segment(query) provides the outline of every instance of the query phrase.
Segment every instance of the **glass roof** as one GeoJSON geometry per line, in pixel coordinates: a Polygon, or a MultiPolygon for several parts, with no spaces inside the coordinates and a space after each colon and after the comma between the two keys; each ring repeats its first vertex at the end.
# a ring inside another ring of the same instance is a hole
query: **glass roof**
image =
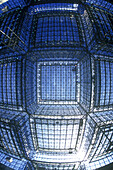
{"type": "Polygon", "coordinates": [[[0,139],[1,143],[0,146],[2,159],[0,161],[5,165],[10,167],[7,161],[7,153],[15,157],[14,161],[11,166],[13,167],[16,161],[21,168],[22,158],[25,159],[25,166],[30,166],[31,170],[38,169],[47,170],[54,169],[58,170],[69,169],[96,169],[113,162],[113,2],[101,0],[61,1],[54,2],[51,0],[46,1],[34,0],[29,1],[25,0],[20,1],[9,0],[7,1],[0,1],[0,17],[0,139]]]}

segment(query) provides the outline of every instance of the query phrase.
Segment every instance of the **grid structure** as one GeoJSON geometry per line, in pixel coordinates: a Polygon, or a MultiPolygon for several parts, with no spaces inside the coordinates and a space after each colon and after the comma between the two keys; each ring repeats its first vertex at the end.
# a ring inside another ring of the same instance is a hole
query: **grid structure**
{"type": "Polygon", "coordinates": [[[21,109],[22,103],[22,72],[22,62],[21,57],[20,59],[16,59],[11,61],[12,60],[1,60],[0,67],[0,105],[4,107],[8,107],[6,106],[12,107],[16,109],[21,109]]]}
{"type": "Polygon", "coordinates": [[[2,1],[4,2],[0,4],[0,13],[3,13],[8,11],[12,9],[13,8],[20,8],[21,6],[21,8],[25,6],[27,1],[28,4],[29,0],[25,0],[17,1],[19,0],[11,1],[13,0],[9,0],[7,1],[2,1]]]}
{"type": "Polygon", "coordinates": [[[111,12],[113,11],[113,4],[108,1],[110,0],[105,1],[101,0],[86,0],[86,2],[91,4],[96,5],[101,8],[104,9],[110,10],[108,11],[111,12]]]}
{"type": "Polygon", "coordinates": [[[24,72],[25,70],[24,74],[25,73],[24,77],[25,75],[25,85],[23,89],[25,98],[25,104],[26,108],[35,103],[36,103],[37,98],[36,89],[36,82],[37,78],[36,75],[37,77],[36,72],[36,62],[35,64],[31,61],[29,59],[25,59],[27,60],[24,60],[25,65],[24,70],[25,68],[24,72]]]}
{"type": "Polygon", "coordinates": [[[35,118],[30,120],[31,122],[31,128],[33,139],[36,151],[38,148],[38,150],[43,149],[41,150],[61,151],[59,152],[64,151],[75,150],[77,149],[77,145],[80,145],[80,138],[83,125],[83,120],[79,118],[68,119],[64,117],[64,119],[55,119],[43,118],[39,118],[35,116],[35,118]]]}
{"type": "Polygon", "coordinates": [[[79,4],[78,6],[78,4],[66,3],[62,3],[64,2],[60,3],[47,3],[46,5],[46,3],[35,5],[35,8],[32,7],[34,6],[30,6],[30,12],[34,14],[38,13],[39,11],[39,13],[45,11],[55,11],[59,10],[66,11],[77,11],[78,9],[79,4]]]}
{"type": "Polygon", "coordinates": [[[112,153],[108,153],[110,154],[107,154],[95,159],[93,162],[89,163],[88,165],[86,162],[84,167],[83,165],[84,169],[89,170],[94,170],[102,167],[107,165],[111,163],[112,165],[113,159],[113,154],[112,153]]]}
{"type": "Polygon", "coordinates": [[[0,118],[0,139],[1,145],[0,147],[4,150],[12,154],[22,157],[28,157],[30,153],[33,149],[33,146],[32,141],[30,137],[30,130],[28,116],[27,114],[23,112],[22,115],[20,113],[2,110],[0,110],[1,115],[0,118]]]}
{"type": "Polygon", "coordinates": [[[19,169],[26,170],[34,170],[34,168],[31,162],[27,160],[23,159],[25,158],[21,159],[19,158],[14,156],[14,155],[9,154],[5,153],[0,150],[0,161],[1,165],[0,163],[0,169],[6,169],[13,170],[11,169],[16,170],[21,170],[19,169]]]}
{"type": "Polygon", "coordinates": [[[53,61],[60,61],[58,60],[65,61],[72,61],[76,62],[74,61],[78,62],[84,55],[87,55],[86,52],[77,48],[76,47],[76,51],[75,48],[67,49],[63,49],[60,51],[57,49],[53,48],[53,49],[46,50],[44,49],[40,51],[39,49],[38,51],[35,49],[26,56],[33,61],[35,61],[35,63],[38,59],[38,62],[53,61]]]}
{"type": "Polygon", "coordinates": [[[95,169],[113,162],[113,81],[113,16],[113,4],[100,0],[82,0],[82,2],[77,0],[69,3],[56,1],[57,3],[50,0],[46,4],[45,0],[41,1],[23,1],[19,2],[10,0],[0,6],[0,10],[4,13],[0,15],[0,106],[0,139],[1,157],[0,162],[9,168],[32,169],[40,170],[51,169],[74,169],[95,169]],[[8,159],[6,155],[10,156],[8,159]]]}
{"type": "Polygon", "coordinates": [[[49,170],[54,170],[52,169],[59,170],[63,170],[61,169],[66,170],[68,170],[66,169],[70,170],[78,168],[78,164],[73,164],[75,165],[71,164],[67,164],[69,165],[65,164],[61,165],[63,164],[51,164],[47,163],[49,164],[45,163],[41,164],[42,163],[34,163],[34,167],[37,169],[45,170],[45,168],[49,170]]]}
{"type": "Polygon", "coordinates": [[[93,9],[88,7],[86,11],[84,12],[86,13],[84,18],[86,22],[85,21],[84,26],[86,31],[86,35],[87,43],[89,49],[93,54],[96,51],[97,54],[106,55],[112,56],[113,52],[113,30],[112,26],[113,20],[112,15],[110,13],[106,13],[102,10],[100,8],[100,10],[95,8],[93,9]]]}
{"type": "Polygon", "coordinates": [[[21,28],[22,23],[23,19],[20,19],[23,17],[24,19],[24,11],[22,14],[22,10],[17,10],[16,12],[14,11],[11,12],[10,15],[6,14],[2,16],[1,21],[2,21],[0,25],[0,30],[4,32],[5,34],[1,34],[1,43],[4,39],[5,41],[4,43],[8,44],[9,42],[8,35],[9,37],[11,33],[10,30],[11,29],[17,34],[19,34],[20,29],[19,29],[17,29],[20,22],[20,28],[21,28]],[[7,35],[7,39],[6,40],[5,33],[7,35]]]}
{"type": "Polygon", "coordinates": [[[54,105],[41,105],[43,104],[39,105],[37,108],[37,111],[35,113],[36,115],[40,115],[47,116],[45,115],[52,116],[71,116],[71,117],[73,116],[86,115],[86,113],[82,107],[79,107],[81,106],[77,104],[75,105],[66,105],[68,104],[63,105],[55,104],[57,105],[52,104],[54,105]]]}
{"type": "Polygon", "coordinates": [[[76,70],[76,62],[45,62],[43,63],[38,63],[37,74],[37,83],[38,87],[37,91],[38,93],[37,95],[38,99],[38,103],[46,103],[46,100],[48,104],[51,103],[51,104],[56,102],[56,105],[58,102],[65,105],[66,101],[67,101],[69,105],[72,100],[74,105],[75,101],[76,101],[76,70]]]}
{"type": "Polygon", "coordinates": [[[47,15],[43,13],[43,18],[41,13],[34,15],[33,22],[33,28],[31,38],[31,47],[39,47],[54,46],[58,47],[61,46],[69,46],[71,47],[80,45],[84,46],[84,42],[82,32],[80,27],[79,26],[79,14],[73,12],[70,14],[69,12],[65,13],[62,13],[61,9],[60,12],[61,13],[55,12],[51,14],[50,11],[47,17],[47,15]]]}
{"type": "Polygon", "coordinates": [[[22,56],[17,57],[19,58],[13,57],[15,58],[4,59],[0,60],[0,106],[3,108],[7,108],[15,110],[20,110],[20,111],[28,109],[27,108],[27,107],[36,102],[36,64],[32,64],[34,63],[28,60],[29,59],[22,58],[22,56]]]}
{"type": "Polygon", "coordinates": [[[80,65],[80,104],[88,111],[90,107],[91,101],[91,81],[92,83],[91,76],[91,59],[89,57],[85,57],[81,60],[80,65]]]}
{"type": "Polygon", "coordinates": [[[113,61],[111,60],[102,60],[101,58],[99,59],[98,59],[94,61],[95,69],[95,107],[103,106],[104,107],[109,106],[113,104],[113,61]]]}
{"type": "Polygon", "coordinates": [[[3,56],[1,54],[1,57],[7,56],[8,58],[10,54],[12,56],[14,56],[16,54],[20,55],[20,53],[23,54],[28,50],[29,34],[31,24],[32,16],[30,19],[29,15],[26,15],[27,11],[27,9],[22,9],[19,7],[20,8],[16,10],[12,10],[9,16],[9,13],[4,13],[0,18],[0,37],[1,35],[0,43],[0,47],[1,53],[3,56]]]}
{"type": "Polygon", "coordinates": [[[86,125],[86,130],[84,134],[85,136],[85,145],[83,144],[84,145],[83,149],[86,155],[85,158],[85,160],[90,159],[91,162],[95,160],[95,159],[105,155],[108,153],[110,153],[112,149],[113,133],[113,114],[112,109],[111,111],[97,112],[90,114],[88,117],[86,125]]]}

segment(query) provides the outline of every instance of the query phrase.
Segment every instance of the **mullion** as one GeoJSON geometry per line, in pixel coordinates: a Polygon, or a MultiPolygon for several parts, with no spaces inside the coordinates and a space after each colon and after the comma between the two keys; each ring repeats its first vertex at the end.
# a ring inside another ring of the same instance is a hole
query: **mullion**
{"type": "MultiPolygon", "coordinates": [[[[8,138],[11,149],[11,154],[12,152],[12,148],[13,150],[14,154],[15,153],[15,149],[14,151],[12,144],[10,140],[9,134],[8,133],[6,129],[7,138],[8,138]]],[[[12,139],[11,138],[11,140],[12,140],[12,139]]]]}
{"type": "Polygon", "coordinates": [[[47,94],[48,90],[47,81],[47,73],[48,67],[49,66],[45,67],[45,76],[46,74],[45,78],[46,88],[45,87],[46,91],[45,89],[46,95],[46,101],[47,99],[47,94]]]}
{"type": "MultiPolygon", "coordinates": [[[[45,92],[45,88],[42,88],[41,86],[43,81],[43,85],[45,83],[45,79],[43,79],[43,74],[45,77],[44,67],[45,66],[41,65],[38,67],[40,68],[39,72],[40,78],[40,82],[39,86],[40,84],[39,89],[40,89],[39,92],[39,96],[37,97],[39,97],[43,100],[45,100],[45,94],[44,96],[45,92]]],[[[38,78],[39,80],[39,77],[38,78]]]]}
{"type": "Polygon", "coordinates": [[[10,63],[11,68],[10,71],[10,85],[11,97],[11,105],[13,105],[12,96],[12,63],[10,63]]]}
{"type": "Polygon", "coordinates": [[[6,68],[5,66],[6,70],[6,100],[8,105],[8,87],[7,80],[8,76],[7,75],[8,73],[7,68],[7,64],[5,64],[6,68]]]}
{"type": "Polygon", "coordinates": [[[68,124],[68,120],[65,121],[67,121],[66,126],[66,130],[65,139],[65,143],[64,147],[66,150],[66,147],[67,135],[68,124]]]}
{"type": "Polygon", "coordinates": [[[34,26],[34,47],[36,47],[36,39],[37,27],[38,23],[37,25],[38,21],[38,18],[35,17],[35,19],[34,23],[36,23],[34,26]]]}
{"type": "MultiPolygon", "coordinates": [[[[17,15],[17,13],[13,13],[12,16],[13,14],[13,20],[10,21],[12,21],[11,24],[10,29],[14,29],[12,30],[15,31],[15,23],[14,25],[17,15]]],[[[9,35],[11,33],[10,31],[9,35]]],[[[11,17],[11,19],[12,19],[12,18],[11,17]]]]}
{"type": "Polygon", "coordinates": [[[97,69],[98,71],[97,66],[98,68],[97,64],[98,64],[96,60],[94,60],[94,64],[95,74],[95,82],[94,93],[95,91],[94,96],[94,105],[97,106],[97,99],[98,101],[97,96],[97,90],[98,86],[97,79],[97,69]]]}
{"type": "MultiPolygon", "coordinates": [[[[104,23],[107,21],[105,20],[104,19],[104,18],[101,12],[100,11],[101,17],[102,18],[104,23]]],[[[105,24],[101,24],[102,29],[103,27],[104,36],[105,36],[106,32],[105,33],[106,29],[105,31],[103,25],[105,24]]],[[[108,29],[107,25],[106,23],[107,31],[108,29]]],[[[104,37],[104,38],[105,38],[105,37],[104,37]]]]}
{"type": "Polygon", "coordinates": [[[107,72],[106,77],[107,77],[106,80],[106,92],[105,90],[106,94],[106,97],[107,95],[106,100],[107,101],[105,105],[108,105],[109,107],[110,100],[109,102],[110,96],[110,90],[111,86],[110,88],[111,81],[110,76],[110,66],[109,61],[106,61],[106,74],[107,72]],[[109,81],[109,85],[108,83],[109,81]],[[108,79],[108,80],[107,81],[107,79],[108,79]]]}
{"type": "Polygon", "coordinates": [[[55,45],[55,17],[53,17],[53,23],[52,21],[53,26],[52,24],[53,30],[53,38],[54,40],[53,41],[55,45]]]}
{"type": "Polygon", "coordinates": [[[65,27],[66,33],[65,38],[66,38],[65,42],[66,40],[68,45],[68,39],[67,36],[68,38],[67,34],[68,36],[67,31],[68,33],[67,29],[66,18],[67,17],[64,17],[65,27]]]}
{"type": "MultiPolygon", "coordinates": [[[[26,156],[25,149],[23,146],[24,144],[23,140],[20,135],[21,135],[21,133],[20,130],[18,131],[18,129],[16,129],[15,127],[13,127],[14,134],[16,137],[17,138],[17,143],[18,143],[21,154],[21,156],[23,154],[24,157],[26,156]],[[18,131],[18,132],[17,132],[18,131]]],[[[18,126],[18,128],[21,128],[18,126]]]]}
{"type": "Polygon", "coordinates": [[[61,36],[62,34],[61,29],[62,31],[61,26],[62,28],[61,21],[61,16],[58,16],[59,20],[59,28],[58,32],[60,33],[60,38],[59,42],[61,43],[61,36]]]}
{"type": "MultiPolygon", "coordinates": [[[[105,143],[105,142],[109,139],[104,137],[104,142],[101,142],[101,147],[102,149],[104,147],[105,143]]],[[[102,154],[101,153],[101,148],[99,152],[98,155],[102,154]]],[[[103,135],[105,132],[104,130],[103,135]]],[[[105,153],[105,150],[104,151],[105,153]]]]}
{"type": "Polygon", "coordinates": [[[4,105],[4,101],[3,90],[3,63],[1,66],[1,85],[2,97],[2,102],[4,105]]]}
{"type": "Polygon", "coordinates": [[[102,16],[103,19],[106,24],[106,21],[107,19],[108,24],[107,23],[106,25],[108,33],[109,31],[108,23],[109,25],[107,14],[103,13],[105,14],[103,15],[102,16]],[[106,17],[106,20],[105,21],[104,19],[104,15],[106,17]]]}
{"type": "Polygon", "coordinates": [[[20,79],[21,91],[21,106],[23,106],[23,97],[22,94],[23,96],[22,91],[22,85],[23,87],[22,83],[22,79],[23,67],[23,59],[21,59],[21,64],[20,68],[21,66],[20,75],[20,79]]]}
{"type": "Polygon", "coordinates": [[[35,41],[34,34],[35,30],[34,29],[35,20],[36,16],[34,15],[33,14],[32,25],[32,30],[31,28],[32,32],[31,36],[32,34],[31,39],[31,45],[33,45],[33,47],[35,43],[33,42],[35,41]]]}
{"type": "Polygon", "coordinates": [[[60,150],[61,140],[61,130],[62,120],[60,120],[60,137],[59,144],[59,148],[60,150]]]}
{"type": "Polygon", "coordinates": [[[72,145],[73,136],[74,126],[74,120],[71,121],[73,121],[73,125],[72,129],[71,133],[72,131],[71,135],[70,148],[72,148],[71,144],[72,145]]]}
{"type": "Polygon", "coordinates": [[[75,101],[77,101],[78,89],[77,85],[78,81],[78,77],[80,77],[77,75],[80,75],[79,68],[79,66],[75,66],[76,68],[75,74],[76,72],[75,77],[75,93],[74,98],[75,96],[75,101]]]}
{"type": "Polygon", "coordinates": [[[35,129],[35,123],[33,122],[31,122],[30,125],[32,137],[33,145],[36,150],[37,148],[37,143],[36,145],[37,141],[36,134],[37,136],[36,132],[37,133],[35,129]]]}
{"type": "Polygon", "coordinates": [[[106,131],[106,128],[105,126],[104,132],[105,134],[108,138],[109,142],[111,142],[110,137],[111,139],[112,134],[111,136],[110,133],[112,130],[110,124],[107,128],[108,128],[110,129],[106,131]]]}
{"type": "Polygon", "coordinates": [[[52,66],[50,66],[50,100],[52,100],[52,87],[51,89],[52,81],[52,74],[54,74],[52,71],[52,66]]]}
{"type": "Polygon", "coordinates": [[[3,92],[4,104],[6,104],[6,90],[7,92],[6,87],[6,71],[5,62],[3,65],[3,92]]]}
{"type": "Polygon", "coordinates": [[[70,74],[70,79],[69,77],[70,81],[70,98],[69,100],[72,100],[71,94],[72,90],[71,89],[72,89],[71,85],[72,81],[71,83],[72,79],[71,75],[72,77],[71,71],[72,73],[71,66],[70,64],[69,68],[70,74]]]}
{"type": "MultiPolygon", "coordinates": [[[[62,90],[61,86],[62,88],[62,83],[61,74],[63,70],[62,65],[59,65],[59,76],[60,76],[59,80],[59,84],[60,88],[59,91],[60,95],[59,93],[60,99],[61,101],[62,99],[62,90]]],[[[60,145],[59,144],[59,146],[60,146],[60,145]]]]}
{"type": "Polygon", "coordinates": [[[25,110],[27,106],[27,104],[26,91],[27,85],[26,84],[26,80],[27,74],[26,76],[27,71],[27,67],[25,66],[27,66],[26,61],[25,59],[24,64],[24,71],[23,69],[24,73],[24,81],[25,79],[24,84],[24,92],[25,98],[24,96],[25,102],[25,110]]]}
{"type": "Polygon", "coordinates": [[[11,103],[11,96],[10,83],[10,65],[7,61],[7,104],[10,105],[11,103]]]}
{"type": "MultiPolygon", "coordinates": [[[[101,16],[100,11],[99,11],[99,14],[97,13],[97,17],[99,22],[98,23],[99,26],[98,26],[99,31],[97,30],[98,33],[98,36],[100,34],[100,40],[102,38],[101,36],[102,36],[102,33],[104,33],[105,35],[104,28],[103,28],[103,25],[101,24],[100,16],[101,16]],[[102,33],[101,34],[100,27],[101,27],[102,33]],[[99,15],[100,14],[100,15],[99,15]]],[[[97,21],[97,19],[96,20],[97,21]]],[[[96,11],[97,12],[97,11],[96,11]]]]}
{"type": "Polygon", "coordinates": [[[42,31],[41,32],[41,46],[42,44],[43,40],[42,42],[43,38],[43,34],[44,22],[44,18],[42,18],[42,27],[40,27],[42,31]]]}
{"type": "Polygon", "coordinates": [[[39,68],[40,68],[39,73],[38,77],[39,76],[41,76],[37,78],[39,79],[40,77],[40,81],[39,85],[40,85],[38,94],[38,98],[40,98],[39,101],[40,99],[43,100],[42,87],[41,89],[42,81],[42,73],[41,72],[43,72],[42,67],[42,65],[40,65],[39,68]],[[41,70],[42,70],[42,71],[41,71],[41,70]]]}
{"type": "Polygon", "coordinates": [[[70,15],[70,19],[72,31],[73,41],[74,43],[74,34],[72,22],[72,18],[76,19],[74,18],[75,16],[71,18],[71,17],[70,15]]]}
{"type": "Polygon", "coordinates": [[[17,84],[18,74],[18,61],[16,61],[16,72],[15,79],[16,91],[16,105],[18,109],[18,88],[17,84]]]}
{"type": "Polygon", "coordinates": [[[2,130],[0,125],[0,132],[1,136],[0,134],[0,139],[1,145],[0,143],[0,148],[3,147],[3,148],[6,147],[4,143],[4,139],[2,137],[3,135],[2,130]]]}
{"type": "Polygon", "coordinates": [[[6,24],[7,19],[8,15],[6,16],[4,16],[2,22],[0,29],[3,31],[4,31],[4,27],[6,24]]]}
{"type": "Polygon", "coordinates": [[[34,127],[33,125],[34,130],[33,131],[35,132],[36,138],[34,139],[36,143],[36,149],[39,149],[38,138],[36,124],[37,126],[36,121],[36,119],[34,119],[34,125],[33,123],[34,127]]]}
{"type": "MultiPolygon", "coordinates": [[[[8,27],[6,28],[6,33],[8,35],[8,32],[9,32],[9,34],[10,34],[10,32],[9,29],[7,28],[10,27],[10,24],[14,15],[11,16],[9,15],[9,18],[8,19],[9,19],[8,27]]],[[[10,36],[10,35],[9,35],[10,36]]]]}
{"type": "Polygon", "coordinates": [[[88,98],[90,94],[88,93],[88,90],[89,90],[89,86],[88,86],[88,79],[90,75],[88,76],[88,68],[91,66],[89,65],[89,67],[88,67],[88,62],[89,60],[86,60],[86,74],[87,74],[87,77],[86,77],[86,91],[87,93],[86,93],[86,102],[87,102],[87,106],[88,106],[88,100],[90,99],[88,98]],[[88,77],[88,78],[87,77],[88,77]],[[88,95],[89,94],[89,95],[88,95]]]}
{"type": "Polygon", "coordinates": [[[111,128],[112,133],[110,139],[110,144],[111,142],[113,146],[113,141],[112,140],[113,136],[113,132],[111,128]]]}
{"type": "Polygon", "coordinates": [[[47,125],[48,137],[48,149],[50,149],[49,144],[49,127],[48,118],[47,120],[47,125]]]}
{"type": "Polygon", "coordinates": [[[46,30],[45,32],[47,37],[47,42],[46,46],[48,44],[49,40],[49,34],[48,36],[49,30],[49,15],[47,18],[48,25],[47,26],[47,32],[46,34],[46,30]]]}
{"type": "Polygon", "coordinates": [[[68,27],[69,22],[68,21],[68,17],[67,15],[65,18],[66,30],[67,43],[68,44],[69,43],[68,32],[69,30],[67,29],[71,26],[68,27]],[[66,17],[67,17],[67,21],[66,18],[66,17]]]}
{"type": "Polygon", "coordinates": [[[12,22],[13,26],[12,24],[12,28],[15,33],[16,35],[18,30],[17,27],[18,24],[17,23],[19,19],[18,16],[19,18],[17,11],[15,14],[15,18],[12,22]]]}
{"type": "Polygon", "coordinates": [[[85,74],[85,78],[84,76],[85,80],[85,93],[84,91],[85,95],[85,101],[87,106],[87,101],[88,95],[87,97],[88,94],[87,93],[89,88],[87,82],[88,84],[87,79],[88,79],[87,76],[87,70],[86,72],[87,66],[87,62],[86,60],[84,66],[85,74]]]}
{"type": "MultiPolygon", "coordinates": [[[[57,80],[58,78],[57,77],[57,73],[56,75],[57,71],[57,65],[53,66],[56,67],[54,69],[55,71],[54,75],[55,73],[55,84],[57,84],[57,80]]],[[[57,96],[56,98],[57,94],[57,87],[58,89],[57,85],[56,85],[54,89],[55,89],[54,95],[55,93],[55,97],[54,101],[56,102],[57,100],[57,96]]]]}
{"type": "MultiPolygon", "coordinates": [[[[7,138],[3,130],[2,129],[1,127],[1,131],[2,133],[4,138],[3,143],[5,140],[6,147],[8,148],[7,151],[11,151],[10,150],[6,137],[7,138]]],[[[5,128],[4,130],[6,131],[5,128]]]]}
{"type": "MultiPolygon", "coordinates": [[[[84,31],[84,32],[86,31],[84,30],[83,23],[82,23],[83,21],[82,22],[80,21],[81,18],[78,17],[78,15],[75,17],[76,18],[77,28],[80,28],[78,29],[78,36],[79,36],[79,40],[80,40],[80,46],[82,44],[83,38],[81,34],[82,33],[81,24],[84,31]],[[80,23],[81,22],[81,23],[80,23]]],[[[86,39],[85,39],[86,40],[86,39]]],[[[87,42],[87,41],[86,41],[87,42]]]]}
{"type": "Polygon", "coordinates": [[[80,119],[79,121],[79,125],[77,137],[75,146],[75,150],[76,150],[78,142],[79,137],[81,130],[81,126],[80,128],[81,124],[80,126],[80,119]]]}
{"type": "Polygon", "coordinates": [[[88,9],[90,8],[87,8],[88,15],[91,23],[94,34],[96,34],[96,29],[95,31],[96,27],[95,28],[96,25],[95,16],[91,13],[92,11],[88,9]],[[93,23],[94,21],[94,25],[93,23]]]}
{"type": "Polygon", "coordinates": [[[96,148],[95,152],[94,152],[90,161],[94,158],[94,156],[96,153],[98,149],[101,142],[104,135],[104,133],[102,133],[102,135],[97,147],[96,148]]]}
{"type": "Polygon", "coordinates": [[[67,79],[67,75],[66,71],[67,65],[65,68],[64,66],[65,76],[64,75],[65,83],[65,87],[64,85],[65,89],[65,96],[64,101],[67,100],[67,92],[66,94],[67,90],[67,82],[66,84],[67,79]]]}
{"type": "Polygon", "coordinates": [[[112,17],[109,13],[106,17],[107,17],[107,20],[109,20],[110,28],[112,29],[113,26],[112,25],[113,18],[112,17]]]}
{"type": "MultiPolygon", "coordinates": [[[[12,17],[10,16],[9,18],[9,15],[8,15],[3,27],[3,30],[1,31],[5,32],[5,35],[7,31],[7,27],[5,26],[7,26],[9,22],[8,19],[12,17]]],[[[5,40],[5,36],[4,35],[3,40],[5,40]]]]}
{"type": "Polygon", "coordinates": [[[55,148],[55,120],[52,121],[54,121],[53,126],[54,124],[54,150],[55,148]]]}
{"type": "Polygon", "coordinates": [[[111,68],[111,64],[113,64],[109,62],[109,67],[110,79],[110,84],[109,97],[109,101],[108,105],[112,104],[111,103],[111,91],[112,93],[111,88],[112,84],[111,83],[111,73],[112,75],[111,68]]]}
{"type": "Polygon", "coordinates": [[[42,119],[40,119],[41,123],[41,127],[42,137],[43,148],[44,150],[44,139],[43,130],[42,123],[42,119]]]}
{"type": "Polygon", "coordinates": [[[104,64],[105,76],[105,89],[104,102],[104,107],[106,104],[106,74],[107,74],[106,70],[107,64],[105,60],[104,59],[104,64]]]}
{"type": "Polygon", "coordinates": [[[17,152],[20,157],[20,153],[19,152],[16,144],[11,130],[13,129],[11,127],[10,129],[10,134],[12,138],[12,140],[16,149],[17,152]]]}
{"type": "MultiPolygon", "coordinates": [[[[98,61],[99,73],[99,93],[98,102],[98,106],[100,106],[100,102],[101,90],[101,70],[100,61],[98,61]]],[[[98,74],[98,73],[97,72],[97,74],[98,74]]]]}

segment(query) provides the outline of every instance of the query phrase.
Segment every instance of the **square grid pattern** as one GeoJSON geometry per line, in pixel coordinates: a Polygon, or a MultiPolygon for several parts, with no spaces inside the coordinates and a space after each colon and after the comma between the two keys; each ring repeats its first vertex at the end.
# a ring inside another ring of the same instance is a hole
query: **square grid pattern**
{"type": "Polygon", "coordinates": [[[76,73],[75,66],[76,62],[40,62],[39,64],[38,62],[37,73],[37,91],[38,103],[43,104],[43,103],[52,104],[75,104],[76,100],[76,73]]]}
{"type": "Polygon", "coordinates": [[[112,75],[113,71],[113,62],[109,61],[102,60],[104,61],[99,60],[95,60],[95,88],[95,106],[109,106],[113,104],[113,73],[112,75]]]}
{"type": "Polygon", "coordinates": [[[35,149],[40,149],[57,150],[66,150],[64,151],[71,149],[75,150],[78,147],[80,138],[82,133],[81,134],[82,129],[83,121],[84,120],[75,118],[73,119],[48,119],[38,118],[38,117],[34,119],[30,118],[31,124],[31,128],[35,149]]]}

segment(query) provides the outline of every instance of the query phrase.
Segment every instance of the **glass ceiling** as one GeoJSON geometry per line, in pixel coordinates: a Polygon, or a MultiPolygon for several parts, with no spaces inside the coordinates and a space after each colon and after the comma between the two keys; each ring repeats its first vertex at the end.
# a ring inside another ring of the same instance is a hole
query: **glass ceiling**
{"type": "Polygon", "coordinates": [[[113,3],[102,0],[89,0],[57,2],[50,0],[46,3],[45,0],[41,1],[37,0],[31,1],[24,0],[20,1],[9,0],[0,4],[0,144],[0,155],[1,153],[0,163],[10,168],[12,167],[16,170],[15,161],[19,167],[28,168],[31,170],[39,169],[44,170],[61,170],[65,169],[76,170],[81,170],[88,169],[94,170],[100,167],[104,166],[113,162],[113,3]]]}

